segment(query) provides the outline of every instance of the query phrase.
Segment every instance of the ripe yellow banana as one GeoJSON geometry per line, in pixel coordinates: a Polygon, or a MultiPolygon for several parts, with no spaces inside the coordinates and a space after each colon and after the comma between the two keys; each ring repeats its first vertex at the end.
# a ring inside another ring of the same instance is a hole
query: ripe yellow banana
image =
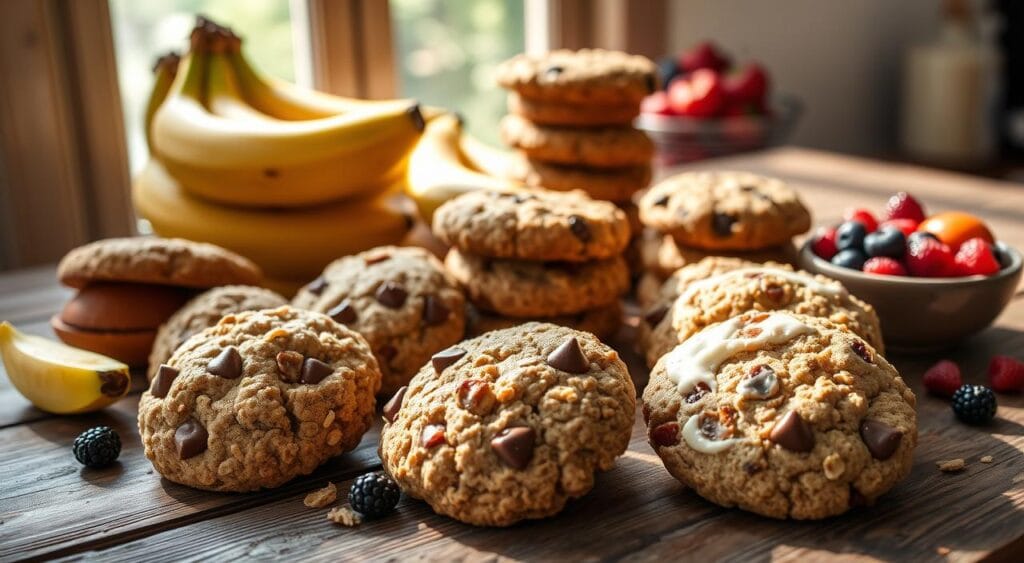
{"type": "Polygon", "coordinates": [[[370,192],[402,175],[410,151],[421,134],[424,123],[417,106],[401,101],[376,104],[371,108],[308,121],[259,122],[246,119],[230,119],[214,115],[203,105],[207,60],[194,52],[183,58],[166,101],[157,109],[152,126],[154,146],[170,173],[194,194],[213,201],[246,206],[304,206],[370,192]]]}
{"type": "Polygon", "coordinates": [[[68,346],[59,342],[36,336],[22,334],[6,321],[0,324],[0,351],[7,374],[15,388],[39,409],[58,414],[68,414],[88,412],[104,408],[124,396],[130,388],[130,375],[128,365],[102,355],[68,346]]]}
{"type": "Polygon", "coordinates": [[[299,209],[248,209],[215,204],[190,196],[185,188],[155,159],[134,179],[133,198],[137,213],[151,222],[154,232],[161,236],[176,237],[212,243],[230,249],[256,262],[270,278],[304,283],[314,279],[331,260],[381,245],[398,244],[411,227],[414,210],[406,197],[396,188],[383,186],[376,189],[381,194],[332,204],[299,209]]]}
{"type": "MultiPolygon", "coordinates": [[[[207,67],[205,106],[214,115],[222,118],[270,124],[280,123],[281,121],[261,112],[246,102],[240,88],[237,76],[226,53],[222,52],[215,52],[205,56],[207,67]]],[[[196,57],[205,55],[197,52],[196,57]]]]}
{"type": "MultiPolygon", "coordinates": [[[[407,177],[407,192],[415,201],[422,217],[430,225],[434,212],[442,203],[463,193],[479,189],[494,189],[505,190],[522,188],[521,184],[513,180],[491,175],[483,171],[483,167],[465,153],[463,142],[467,136],[462,130],[461,122],[455,114],[437,116],[429,122],[423,137],[411,155],[407,177]]],[[[477,158],[486,153],[491,160],[488,167],[499,167],[498,160],[508,158],[499,151],[476,141],[477,158]]]]}
{"type": "Polygon", "coordinates": [[[153,70],[155,75],[153,88],[147,101],[144,120],[145,135],[150,154],[155,154],[152,138],[151,129],[153,118],[157,110],[166,98],[175,77],[180,59],[179,55],[173,51],[157,59],[153,70]]]}

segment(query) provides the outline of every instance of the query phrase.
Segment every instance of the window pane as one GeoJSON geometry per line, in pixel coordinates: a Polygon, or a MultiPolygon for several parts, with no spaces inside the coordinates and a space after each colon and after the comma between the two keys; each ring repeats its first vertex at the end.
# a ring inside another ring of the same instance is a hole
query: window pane
{"type": "Polygon", "coordinates": [[[485,141],[498,144],[496,123],[505,112],[505,93],[495,83],[493,72],[498,63],[524,50],[524,2],[520,0],[465,0],[456,2],[440,0],[390,0],[402,94],[419,100],[424,103],[458,110],[466,117],[470,131],[485,141]]]}
{"type": "Polygon", "coordinates": [[[111,14],[130,161],[133,171],[139,171],[148,157],[143,128],[144,110],[152,83],[152,66],[157,57],[171,50],[184,51],[197,14],[202,14],[233,29],[245,39],[245,50],[259,68],[272,75],[291,80],[294,73],[294,59],[289,1],[283,0],[111,0],[111,14]]]}

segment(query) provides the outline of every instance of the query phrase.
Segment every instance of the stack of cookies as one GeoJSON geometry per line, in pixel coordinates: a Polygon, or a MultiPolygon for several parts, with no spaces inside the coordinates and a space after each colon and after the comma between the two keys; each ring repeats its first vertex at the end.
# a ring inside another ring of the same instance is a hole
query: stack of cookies
{"type": "Polygon", "coordinates": [[[521,153],[511,173],[528,185],[561,191],[577,189],[586,191],[593,198],[628,204],[633,194],[649,184],[654,146],[646,134],[630,125],[638,114],[641,101],[657,87],[657,68],[645,57],[597,49],[584,49],[579,51],[557,50],[539,56],[519,55],[503,63],[497,71],[498,84],[509,90],[509,115],[502,120],[501,131],[503,141],[521,153]]]}
{"type": "Polygon", "coordinates": [[[793,262],[796,252],[791,238],[808,230],[811,222],[809,213],[793,189],[780,180],[743,172],[685,172],[668,178],[655,185],[639,199],[639,211],[644,230],[640,242],[640,253],[644,274],[637,287],[637,300],[642,307],[647,308],[654,304],[662,284],[675,270],[709,256],[728,256],[754,262],[774,261],[782,263],[793,262]]]}
{"type": "Polygon", "coordinates": [[[541,320],[591,332],[605,339],[616,331],[621,321],[619,298],[629,288],[629,272],[622,253],[628,243],[630,232],[626,215],[611,203],[593,200],[580,191],[564,192],[538,190],[513,192],[479,191],[464,194],[440,206],[433,217],[434,235],[452,247],[446,258],[446,267],[464,288],[474,310],[468,320],[470,334],[476,334],[533,320],[541,320]]]}

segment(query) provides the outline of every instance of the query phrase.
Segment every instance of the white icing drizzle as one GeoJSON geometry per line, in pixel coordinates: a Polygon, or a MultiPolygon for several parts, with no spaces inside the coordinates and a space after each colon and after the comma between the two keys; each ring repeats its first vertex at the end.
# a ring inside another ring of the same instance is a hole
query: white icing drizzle
{"type": "Polygon", "coordinates": [[[742,441],[740,438],[735,438],[719,440],[712,440],[703,435],[700,431],[699,426],[699,421],[700,415],[696,415],[688,418],[682,429],[681,434],[688,445],[695,450],[704,453],[715,454],[730,448],[736,443],[742,441]]]}
{"type": "Polygon", "coordinates": [[[685,397],[700,383],[706,384],[712,393],[718,389],[715,374],[721,364],[738,352],[758,349],[766,345],[786,342],[800,335],[814,332],[813,328],[784,313],[767,313],[765,319],[759,322],[745,324],[745,317],[736,317],[701,330],[673,349],[665,358],[665,369],[667,377],[677,385],[677,390],[685,397]],[[741,329],[755,327],[761,330],[754,336],[740,336],[741,329]]]}
{"type": "Polygon", "coordinates": [[[823,283],[808,274],[801,272],[796,272],[770,267],[749,267],[729,271],[706,278],[689,284],[686,290],[679,299],[688,303],[696,293],[704,289],[724,282],[729,279],[743,277],[753,274],[769,274],[806,287],[813,292],[833,297],[841,297],[846,295],[847,291],[839,282],[823,283]]]}

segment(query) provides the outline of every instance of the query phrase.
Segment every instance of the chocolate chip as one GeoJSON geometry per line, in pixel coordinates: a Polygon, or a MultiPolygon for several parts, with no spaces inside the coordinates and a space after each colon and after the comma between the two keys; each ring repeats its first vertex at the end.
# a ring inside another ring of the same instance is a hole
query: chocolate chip
{"type": "Polygon", "coordinates": [[[299,381],[304,359],[303,355],[294,351],[282,351],[277,354],[275,358],[277,364],[278,370],[282,374],[282,379],[288,382],[294,382],[299,381]]]}
{"type": "Polygon", "coordinates": [[[432,448],[446,442],[445,431],[446,427],[442,424],[427,424],[421,433],[421,442],[424,447],[428,448],[432,448]]]}
{"type": "Polygon", "coordinates": [[[685,402],[689,404],[695,403],[707,394],[710,393],[710,388],[705,382],[697,382],[694,387],[694,388],[685,398],[685,402]]]}
{"type": "Polygon", "coordinates": [[[179,369],[161,363],[152,382],[150,391],[153,396],[159,398],[165,398],[167,395],[174,380],[179,374],[179,369]]]}
{"type": "Polygon", "coordinates": [[[431,361],[436,374],[439,375],[448,367],[454,364],[467,354],[466,350],[454,346],[436,353],[432,356],[431,361]]]}
{"type": "Polygon", "coordinates": [[[377,350],[376,355],[382,360],[386,363],[391,361],[398,353],[398,350],[393,346],[389,344],[384,344],[377,350]]]}
{"type": "Polygon", "coordinates": [[[885,460],[890,458],[898,448],[902,439],[903,433],[897,429],[883,422],[877,420],[865,419],[860,426],[860,434],[865,444],[873,457],[879,460],[885,460]]]}
{"type": "Polygon", "coordinates": [[[754,475],[762,471],[764,467],[761,463],[757,462],[758,463],[747,461],[742,464],[742,468],[747,475],[750,476],[754,475]]]}
{"type": "Polygon", "coordinates": [[[349,299],[344,299],[338,304],[327,311],[327,315],[337,322],[344,324],[350,324],[356,321],[358,316],[354,307],[349,299]]]}
{"type": "Polygon", "coordinates": [[[650,431],[650,436],[651,440],[656,446],[667,447],[673,446],[679,443],[680,425],[676,422],[666,422],[654,428],[650,431]]]}
{"type": "Polygon", "coordinates": [[[403,386],[395,392],[395,393],[384,406],[382,412],[383,417],[387,422],[392,423],[400,410],[403,404],[404,397],[408,389],[408,386],[403,386]]]}
{"type": "Polygon", "coordinates": [[[310,293],[317,296],[321,295],[326,288],[329,284],[323,276],[319,276],[308,284],[305,289],[310,293]]]}
{"type": "Polygon", "coordinates": [[[801,417],[796,411],[790,411],[778,422],[773,427],[769,436],[770,440],[786,449],[797,452],[808,452],[813,449],[815,442],[813,430],[801,417]]]}
{"type": "Polygon", "coordinates": [[[670,195],[663,195],[657,199],[652,204],[657,207],[662,207],[666,206],[670,200],[670,195]]]}
{"type": "Polygon", "coordinates": [[[652,327],[657,326],[665,317],[669,309],[667,305],[663,304],[660,304],[647,311],[644,315],[644,319],[647,324],[652,327]]]}
{"type": "Polygon", "coordinates": [[[579,240],[585,244],[589,242],[592,238],[592,235],[589,226],[583,217],[576,215],[571,215],[569,218],[568,223],[570,230],[579,240]]]}
{"type": "Polygon", "coordinates": [[[429,326],[434,326],[442,324],[449,318],[451,311],[443,302],[441,299],[433,295],[427,295],[424,300],[424,304],[422,316],[425,324],[429,326]]]}
{"type": "Polygon", "coordinates": [[[557,348],[547,356],[546,361],[550,366],[565,372],[577,374],[585,373],[589,371],[589,361],[585,355],[576,337],[571,337],[564,342],[557,348]]]}
{"type": "Polygon", "coordinates": [[[263,174],[265,178],[272,179],[279,177],[279,170],[272,168],[268,168],[263,170],[263,174]]]}
{"type": "Polygon", "coordinates": [[[208,438],[207,430],[197,421],[190,419],[176,429],[174,438],[177,451],[180,459],[183,460],[193,457],[205,451],[208,446],[207,442],[208,438]]]}
{"type": "Polygon", "coordinates": [[[376,292],[376,299],[383,305],[390,308],[399,308],[405,303],[408,293],[399,283],[388,281],[379,286],[376,292]]]}
{"type": "Polygon", "coordinates": [[[317,384],[325,378],[333,373],[333,368],[328,364],[315,358],[306,358],[302,365],[301,382],[305,384],[317,384]]]}
{"type": "Polygon", "coordinates": [[[561,66],[554,65],[548,67],[544,72],[545,78],[549,80],[553,80],[557,79],[564,70],[561,66]]]}
{"type": "Polygon", "coordinates": [[[502,430],[490,442],[492,450],[506,465],[519,470],[526,468],[532,459],[534,451],[535,432],[532,428],[524,427],[514,427],[502,430]]]}
{"type": "Polygon", "coordinates": [[[785,295],[785,290],[781,286],[774,284],[769,284],[764,290],[767,297],[773,301],[777,302],[782,300],[785,295]]]}
{"type": "Polygon", "coordinates": [[[209,373],[228,379],[234,379],[239,377],[242,372],[242,359],[237,349],[233,346],[229,346],[223,350],[213,359],[208,363],[207,368],[209,373]]]}
{"type": "Polygon", "coordinates": [[[369,256],[364,257],[364,263],[367,265],[371,265],[385,261],[391,258],[391,254],[386,252],[379,252],[369,256]]]}
{"type": "Polygon", "coordinates": [[[778,390],[778,379],[774,370],[768,365],[761,364],[754,367],[744,378],[738,385],[738,389],[744,398],[765,399],[775,395],[778,390]]]}
{"type": "Polygon", "coordinates": [[[856,354],[863,360],[868,363],[873,363],[873,358],[871,352],[863,341],[858,340],[853,343],[851,347],[856,354]]]}
{"type": "Polygon", "coordinates": [[[735,218],[727,214],[715,212],[713,216],[712,221],[713,232],[720,237],[727,237],[732,235],[732,227],[736,220],[735,218]]]}
{"type": "Polygon", "coordinates": [[[102,395],[110,397],[119,397],[123,395],[127,389],[129,384],[129,378],[125,373],[118,371],[104,371],[97,374],[101,381],[100,391],[102,395]]]}
{"type": "Polygon", "coordinates": [[[740,187],[740,191],[749,192],[753,191],[757,188],[756,187],[752,185],[744,185],[740,187]]]}

